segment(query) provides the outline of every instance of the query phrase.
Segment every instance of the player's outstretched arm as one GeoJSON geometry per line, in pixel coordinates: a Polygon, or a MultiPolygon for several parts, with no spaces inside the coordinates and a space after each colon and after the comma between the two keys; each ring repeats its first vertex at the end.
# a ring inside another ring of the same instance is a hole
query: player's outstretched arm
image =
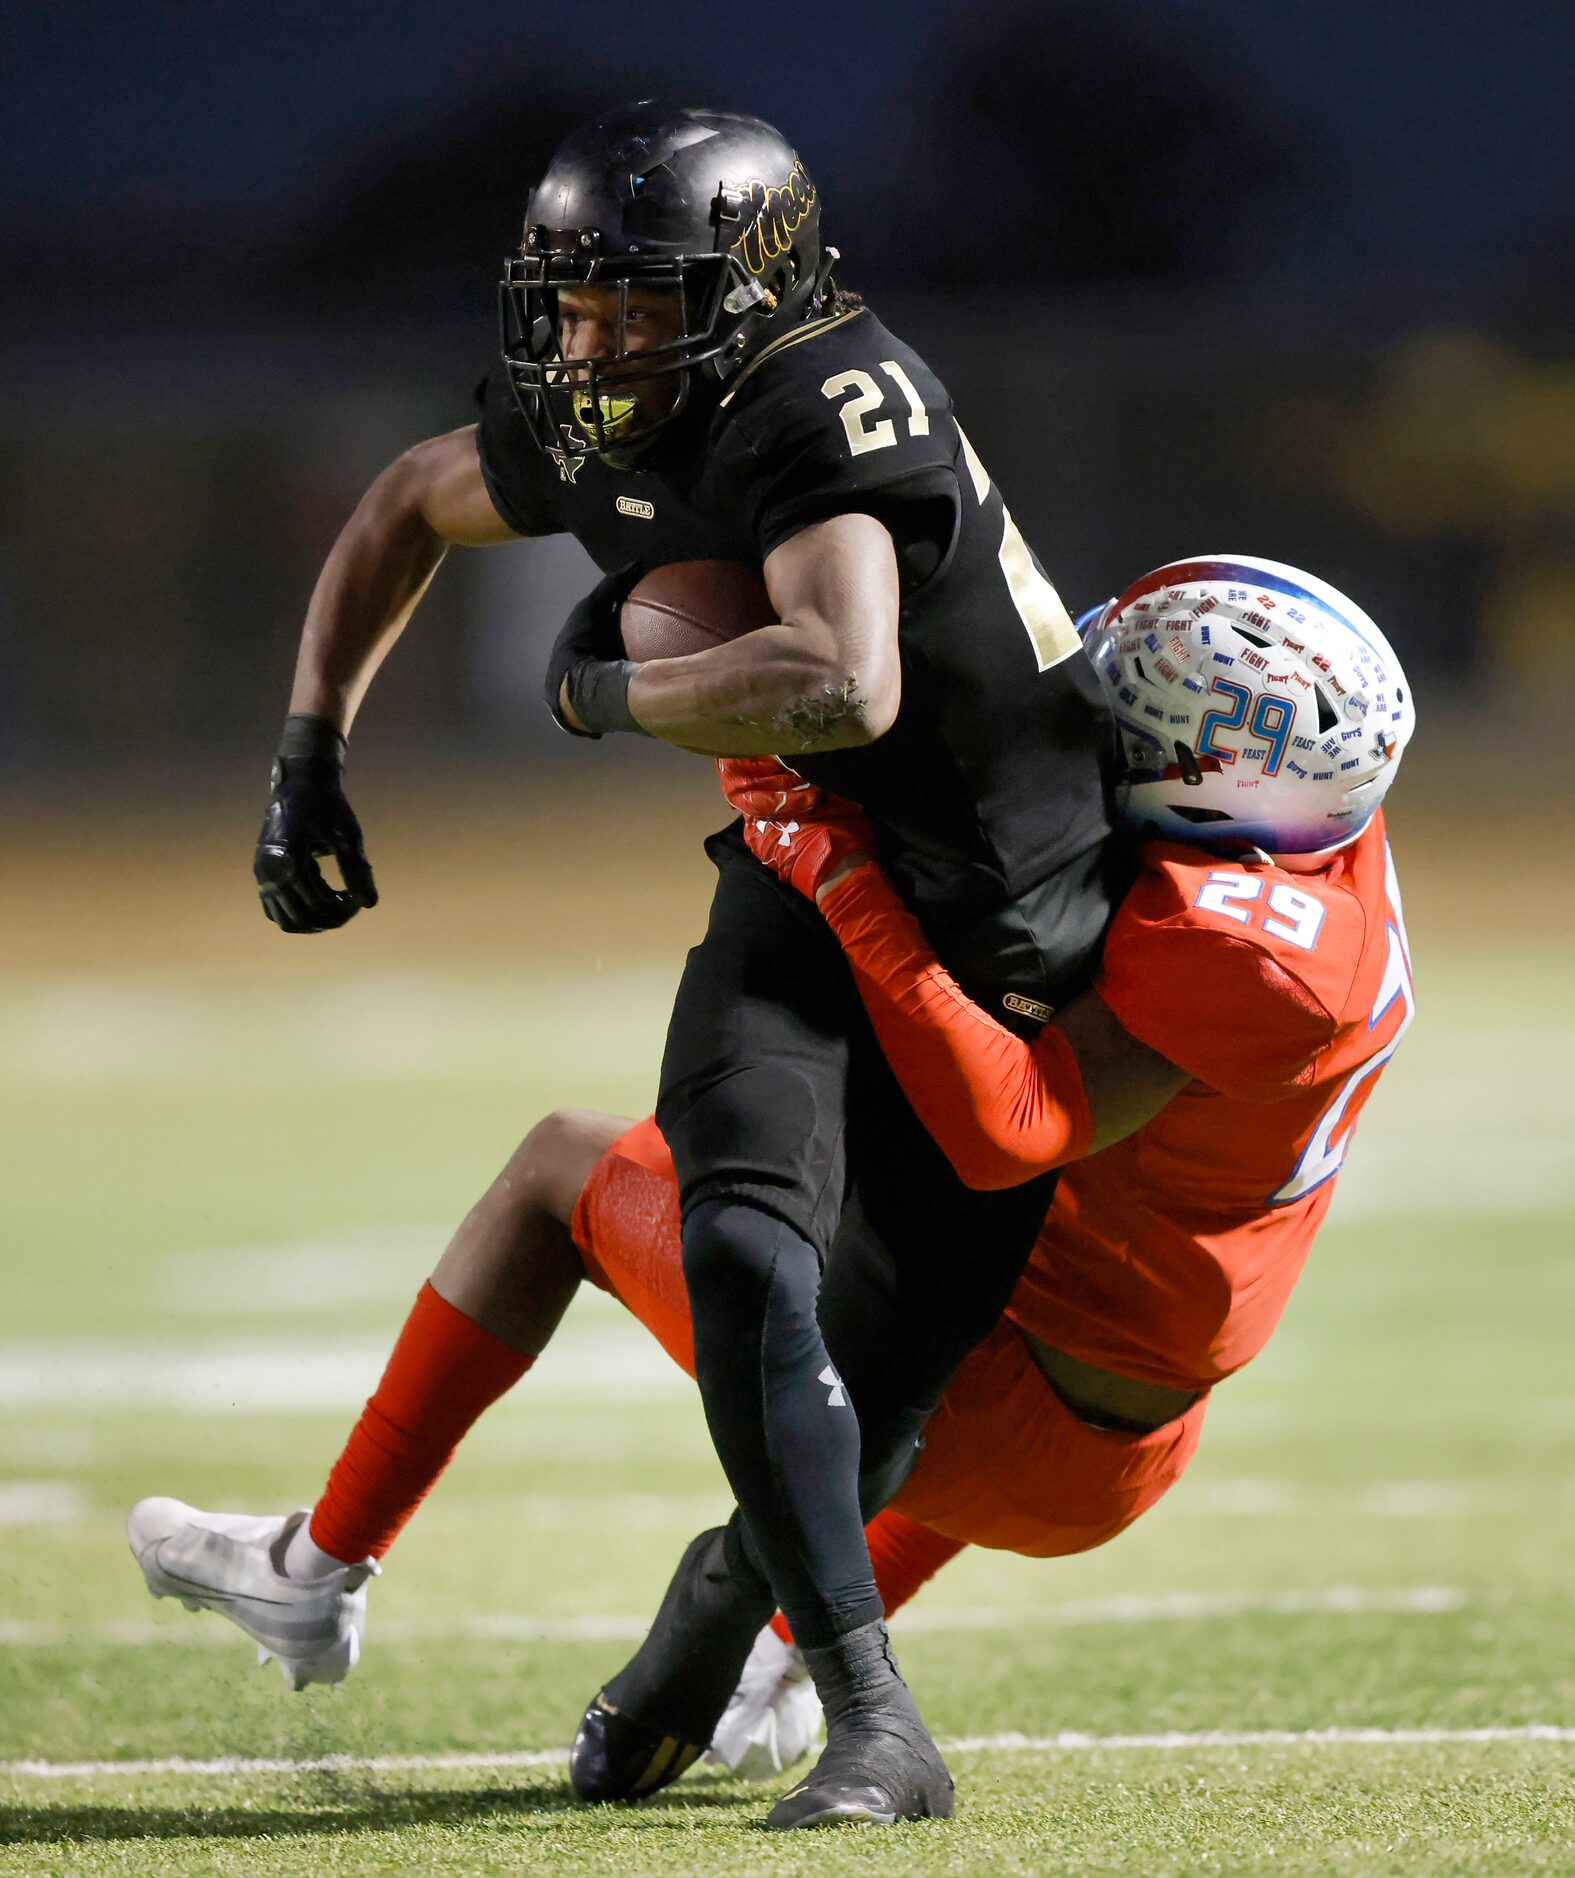
{"type": "Polygon", "coordinates": [[[517,538],[499,517],[487,493],[471,426],[417,445],[384,470],[368,490],[331,550],[314,590],[302,635],[290,708],[275,764],[271,797],[255,855],[254,870],[265,913],[284,931],[296,933],[335,929],[378,898],[359,827],[341,786],[347,732],[371,678],[416,605],[450,544],[483,545],[517,538]],[[317,864],[333,854],[345,879],[344,891],[329,886],[317,864]]]}
{"type": "Polygon", "coordinates": [[[780,621],[690,656],[663,660],[635,671],[628,686],[628,707],[639,727],[662,739],[707,755],[804,754],[868,745],[891,728],[901,699],[898,642],[899,585],[895,550],[886,527],[869,515],[847,513],[807,527],[776,549],[764,563],[765,582],[780,621]]]}

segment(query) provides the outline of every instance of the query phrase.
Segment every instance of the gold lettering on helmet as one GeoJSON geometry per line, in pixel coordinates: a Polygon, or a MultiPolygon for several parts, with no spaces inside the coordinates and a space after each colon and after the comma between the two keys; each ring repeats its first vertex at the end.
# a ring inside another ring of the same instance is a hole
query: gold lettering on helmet
{"type": "Polygon", "coordinates": [[[761,276],[790,250],[793,235],[809,214],[818,199],[816,191],[801,162],[797,160],[785,183],[770,186],[757,178],[741,186],[746,199],[741,213],[744,225],[731,247],[752,275],[761,276]]]}

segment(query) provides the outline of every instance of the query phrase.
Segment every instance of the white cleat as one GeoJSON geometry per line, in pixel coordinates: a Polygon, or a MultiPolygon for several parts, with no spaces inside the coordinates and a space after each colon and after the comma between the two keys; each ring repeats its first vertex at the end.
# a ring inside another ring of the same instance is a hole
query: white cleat
{"type": "Polygon", "coordinates": [[[746,1780],[757,1781],[772,1779],[811,1754],[822,1734],[823,1710],[802,1654],[797,1647],[783,1642],[769,1625],[759,1633],[734,1694],[716,1728],[706,1760],[712,1766],[726,1766],[746,1780]]]}
{"type": "Polygon", "coordinates": [[[309,1581],[290,1580],[279,1568],[290,1540],[309,1511],[274,1518],[204,1512],[169,1497],[152,1497],[136,1503],[127,1519],[130,1544],[153,1597],[176,1597],[189,1611],[216,1610],[255,1641],[260,1664],[276,1659],[287,1685],[298,1692],[313,1683],[338,1684],[357,1662],[365,1627],[367,1582],[380,1568],[370,1559],[309,1581]]]}

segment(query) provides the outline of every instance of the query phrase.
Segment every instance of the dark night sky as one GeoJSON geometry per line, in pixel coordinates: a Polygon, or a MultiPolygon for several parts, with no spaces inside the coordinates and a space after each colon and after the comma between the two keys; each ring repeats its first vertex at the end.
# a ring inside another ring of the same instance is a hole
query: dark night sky
{"type": "MultiPolygon", "coordinates": [[[[656,79],[664,91],[737,102],[779,121],[823,175],[879,175],[907,157],[913,101],[951,43],[990,20],[988,0],[969,9],[935,0],[722,7],[661,0],[563,0],[554,8],[495,0],[390,0],[378,7],[286,0],[263,5],[80,0],[65,6],[10,0],[0,73],[5,138],[0,153],[0,216],[75,211],[288,215],[329,175],[419,120],[453,109],[502,71],[534,71],[614,101],[656,79]]],[[[1553,0],[1107,0],[1111,15],[1165,20],[1315,138],[1330,187],[1318,214],[1356,260],[1403,269],[1488,271],[1567,212],[1571,183],[1566,103],[1575,56],[1575,7],[1553,0]]],[[[996,7],[994,14],[1043,21],[1053,8],[996,7]]]]}

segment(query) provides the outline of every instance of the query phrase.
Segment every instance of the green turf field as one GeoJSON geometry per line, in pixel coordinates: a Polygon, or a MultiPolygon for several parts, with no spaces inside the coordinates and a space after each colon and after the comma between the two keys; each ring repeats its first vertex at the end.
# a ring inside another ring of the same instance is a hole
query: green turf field
{"type": "Polygon", "coordinates": [[[1571,1046],[1564,956],[1555,937],[1511,952],[1430,928],[1412,904],[1421,1014],[1371,1105],[1338,1208],[1280,1336],[1257,1367],[1219,1392],[1199,1460],[1173,1497],[1108,1550],[1054,1564],[966,1554],[897,1623],[904,1664],[959,1778],[956,1822],[876,1832],[767,1837],[762,1791],[702,1773],[641,1809],[585,1811],[568,1802],[561,1756],[583,1703],[638,1636],[684,1539],[726,1506],[695,1401],[605,1299],[581,1301],[552,1354],[482,1426],[373,1587],[368,1654],[343,1690],[292,1696],[228,1626],[148,1600],[120,1533],[125,1506],[156,1490],[208,1505],[279,1511],[311,1499],[440,1240],[532,1118],[566,1099],[633,1111],[647,1102],[677,952],[505,965],[500,947],[468,964],[376,938],[310,954],[274,945],[179,972],[105,934],[96,959],[53,972],[40,956],[0,983],[0,1106],[7,1170],[0,1215],[0,1872],[776,1871],[1513,1873],[1575,1871],[1575,1689],[1568,1592],[1575,1545],[1575,1401],[1571,1046]]]}

